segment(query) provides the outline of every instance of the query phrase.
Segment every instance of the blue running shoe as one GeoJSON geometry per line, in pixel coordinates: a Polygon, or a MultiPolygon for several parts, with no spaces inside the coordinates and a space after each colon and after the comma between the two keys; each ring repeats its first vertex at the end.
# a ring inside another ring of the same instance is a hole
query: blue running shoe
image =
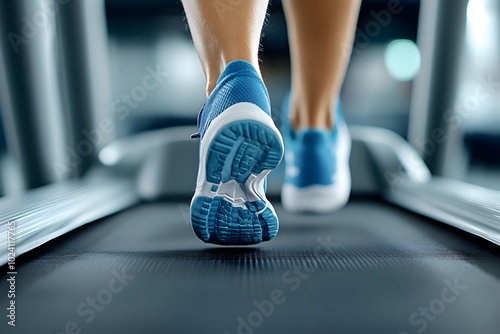
{"type": "Polygon", "coordinates": [[[282,131],[285,143],[285,157],[286,169],[285,180],[282,190],[282,203],[284,208],[293,212],[300,212],[323,213],[337,210],[346,205],[350,194],[351,182],[349,163],[351,141],[349,133],[339,105],[336,109],[335,125],[333,130],[321,129],[309,129],[294,131],[288,117],[289,108],[287,99],[283,108],[282,131]]]}
{"type": "Polygon", "coordinates": [[[270,240],[276,236],[279,225],[277,216],[272,205],[265,197],[265,180],[270,171],[278,166],[283,156],[284,147],[282,138],[271,117],[269,96],[266,88],[257,72],[251,64],[245,61],[238,60],[228,64],[218,80],[216,87],[207,100],[198,117],[199,134],[193,136],[201,138],[200,143],[199,167],[196,190],[190,208],[192,226],[196,235],[204,242],[225,245],[248,245],[270,240]]]}

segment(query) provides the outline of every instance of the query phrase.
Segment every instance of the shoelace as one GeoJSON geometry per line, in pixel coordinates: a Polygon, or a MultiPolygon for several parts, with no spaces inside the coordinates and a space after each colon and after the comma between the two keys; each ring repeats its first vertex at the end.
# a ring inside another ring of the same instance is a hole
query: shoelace
{"type": "MultiPolygon", "coordinates": [[[[201,121],[201,116],[205,106],[204,104],[203,106],[200,110],[197,117],[197,125],[199,129],[201,121]]],[[[201,138],[201,134],[202,133],[199,132],[191,134],[190,138],[193,139],[199,139],[201,138]]]]}

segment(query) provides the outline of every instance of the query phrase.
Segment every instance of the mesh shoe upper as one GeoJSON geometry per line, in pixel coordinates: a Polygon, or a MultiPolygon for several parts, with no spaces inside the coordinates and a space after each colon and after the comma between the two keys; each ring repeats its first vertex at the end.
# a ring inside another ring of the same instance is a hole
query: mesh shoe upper
{"type": "Polygon", "coordinates": [[[201,139],[211,121],[221,114],[225,110],[236,103],[247,102],[252,103],[258,106],[268,114],[271,115],[270,101],[268,92],[262,80],[253,66],[247,62],[242,60],[238,60],[229,63],[218,79],[216,87],[207,100],[204,106],[198,116],[198,123],[201,139]]]}

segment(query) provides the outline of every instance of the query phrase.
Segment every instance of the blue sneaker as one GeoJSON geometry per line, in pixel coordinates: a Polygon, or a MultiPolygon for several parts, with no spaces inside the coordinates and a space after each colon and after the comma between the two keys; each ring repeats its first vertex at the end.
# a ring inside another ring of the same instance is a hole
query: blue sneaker
{"type": "Polygon", "coordinates": [[[351,141],[349,133],[339,105],[336,109],[335,125],[333,130],[321,129],[309,129],[294,131],[290,123],[288,115],[289,108],[286,102],[283,111],[282,132],[285,143],[285,157],[286,169],[285,180],[282,190],[282,204],[285,209],[295,212],[303,212],[320,213],[338,210],[346,204],[350,195],[351,183],[349,164],[351,141]]]}
{"type": "Polygon", "coordinates": [[[225,245],[248,245],[270,240],[276,236],[279,225],[277,216],[272,205],[265,197],[265,180],[270,171],[278,166],[283,156],[283,140],[271,117],[269,96],[266,88],[257,72],[249,62],[237,60],[228,64],[218,80],[216,87],[207,100],[198,117],[199,134],[194,136],[200,137],[200,158],[196,190],[190,208],[192,226],[196,235],[204,242],[225,245]]]}

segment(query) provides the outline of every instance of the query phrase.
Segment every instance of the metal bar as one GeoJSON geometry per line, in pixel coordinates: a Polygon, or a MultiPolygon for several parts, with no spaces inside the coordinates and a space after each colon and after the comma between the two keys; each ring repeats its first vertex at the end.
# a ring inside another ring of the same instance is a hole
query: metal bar
{"type": "Polygon", "coordinates": [[[70,131],[73,151],[80,162],[73,167],[77,175],[82,175],[96,159],[98,149],[110,142],[113,134],[110,113],[111,90],[109,73],[108,42],[105,7],[104,0],[71,0],[59,9],[60,13],[57,17],[57,27],[61,64],[60,79],[65,111],[70,131]]]}
{"type": "Polygon", "coordinates": [[[69,176],[70,175],[59,175],[55,166],[56,162],[64,161],[66,157],[65,148],[67,144],[57,85],[55,55],[54,57],[55,29],[53,7],[48,6],[52,3],[46,0],[0,0],[0,53],[3,76],[1,88],[1,109],[9,151],[15,157],[22,174],[25,188],[31,188],[41,186],[69,176]]]}
{"type": "Polygon", "coordinates": [[[422,65],[421,70],[414,83],[412,95],[409,130],[409,140],[422,156],[433,173],[437,175],[452,176],[457,169],[453,168],[460,156],[458,152],[462,145],[460,129],[453,128],[449,120],[453,113],[453,109],[457,96],[457,81],[466,25],[466,12],[468,0],[422,0],[418,36],[418,44],[420,48],[422,57],[422,65]]]}

